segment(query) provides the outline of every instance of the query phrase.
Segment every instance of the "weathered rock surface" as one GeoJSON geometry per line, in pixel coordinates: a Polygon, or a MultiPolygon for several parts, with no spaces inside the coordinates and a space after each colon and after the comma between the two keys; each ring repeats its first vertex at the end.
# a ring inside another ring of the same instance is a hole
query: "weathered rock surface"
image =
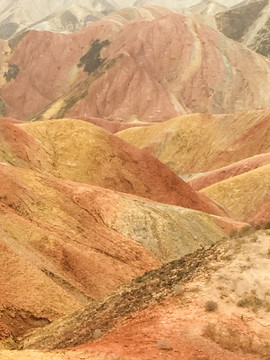
{"type": "Polygon", "coordinates": [[[153,6],[139,11],[135,8],[124,12],[125,16],[110,16],[101,21],[93,23],[74,34],[64,34],[30,31],[17,44],[13,44],[13,53],[4,66],[10,67],[9,80],[5,78],[0,94],[6,105],[6,114],[19,119],[28,118],[43,119],[86,116],[126,122],[143,121],[149,122],[163,121],[184,113],[194,112],[213,113],[224,113],[269,107],[270,81],[270,65],[269,61],[206,26],[202,25],[193,19],[168,10],[164,17],[153,6]],[[132,22],[126,19],[130,17],[136,16],[132,22]]]}
{"type": "Polygon", "coordinates": [[[258,1],[254,1],[241,4],[242,5],[216,15],[217,28],[227,36],[247,46],[253,50],[265,56],[270,56],[270,4],[269,0],[260,0],[258,1]]]}
{"type": "Polygon", "coordinates": [[[269,337],[269,329],[270,317],[267,311],[270,301],[267,291],[270,282],[269,275],[270,260],[266,255],[269,244],[269,236],[262,231],[242,239],[231,239],[219,243],[210,248],[165,265],[160,269],[152,271],[120,288],[102,301],[93,303],[86,308],[45,327],[42,331],[38,330],[23,339],[21,345],[26,348],[45,349],[62,348],[92,342],[69,351],[60,351],[73,359],[85,356],[98,359],[114,354],[123,357],[138,359],[148,359],[168,355],[170,359],[179,359],[180,353],[188,360],[207,358],[211,359],[258,360],[267,356],[270,348],[269,337]],[[110,333],[96,342],[94,334],[97,328],[104,334],[110,333]],[[206,310],[210,300],[217,305],[214,310],[206,310]],[[69,337],[72,330],[73,337],[69,337]]]}
{"type": "Polygon", "coordinates": [[[229,178],[242,174],[259,167],[270,163],[270,153],[262,154],[251,157],[237,162],[219,169],[211,171],[199,176],[197,176],[187,182],[197,191],[214,184],[229,178]]]}
{"type": "Polygon", "coordinates": [[[161,263],[173,260],[195,251],[202,246],[211,245],[221,239],[233,230],[239,231],[245,224],[179,207],[161,204],[132,196],[92,186],[46,176],[31,170],[1,164],[0,169],[0,249],[0,258],[2,265],[0,269],[0,328],[4,323],[7,328],[7,338],[10,334],[15,338],[33,327],[39,327],[81,307],[91,300],[107,294],[119,285],[132,279],[148,270],[159,267],[161,263]]]}
{"type": "Polygon", "coordinates": [[[0,4],[0,39],[9,39],[18,36],[31,29],[61,32],[73,32],[85,26],[91,22],[102,19],[105,15],[120,8],[118,4],[112,0],[62,0],[58,1],[46,0],[41,1],[37,0],[6,0],[0,4]]]}
{"type": "Polygon", "coordinates": [[[163,162],[179,175],[184,174],[201,173],[220,168],[249,157],[270,151],[270,110],[266,110],[246,112],[226,115],[212,115],[192,114],[176,118],[160,124],[152,125],[154,126],[132,128],[119,132],[117,135],[126,141],[140,148],[148,149],[152,154],[163,162]]]}
{"type": "Polygon", "coordinates": [[[160,263],[158,259],[137,242],[122,235],[106,225],[102,219],[104,212],[113,218],[117,208],[117,196],[108,190],[88,186],[48,177],[29,170],[6,165],[0,165],[0,213],[1,264],[0,273],[0,305],[1,321],[15,329],[14,336],[32,326],[40,326],[38,319],[43,318],[50,321],[85,304],[92,299],[108,293],[122,283],[128,281],[150,269],[158,267],[160,263]],[[13,320],[12,310],[15,314],[13,320]]]}
{"type": "Polygon", "coordinates": [[[20,124],[14,124],[4,119],[0,123],[1,128],[0,147],[0,161],[16,166],[33,169],[48,175],[53,175],[57,177],[107,188],[148,198],[155,201],[191,208],[223,216],[227,213],[208,198],[194,190],[162,163],[151,155],[148,151],[138,149],[115,136],[108,133],[101,128],[83,121],[68,119],[49,121],[43,121],[20,124]]]}
{"type": "Polygon", "coordinates": [[[201,191],[217,201],[217,202],[225,207],[235,219],[261,225],[268,222],[270,218],[270,165],[268,164],[234,177],[227,179],[203,189],[201,191]]]}

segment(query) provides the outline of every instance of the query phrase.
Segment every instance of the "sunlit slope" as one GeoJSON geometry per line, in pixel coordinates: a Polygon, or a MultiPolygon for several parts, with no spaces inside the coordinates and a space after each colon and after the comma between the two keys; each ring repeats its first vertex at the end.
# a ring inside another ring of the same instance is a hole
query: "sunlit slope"
{"type": "Polygon", "coordinates": [[[262,154],[253,156],[224,167],[208,172],[202,175],[197,176],[187,182],[196,190],[200,190],[214,184],[224,180],[247,172],[262,166],[270,163],[270,153],[265,153],[267,154],[262,154]]]}
{"type": "Polygon", "coordinates": [[[240,230],[245,224],[184,208],[163,204],[102,188],[46,176],[28,169],[18,168],[8,165],[0,165],[0,245],[1,249],[0,286],[0,309],[6,315],[1,318],[0,327],[5,324],[8,333],[16,337],[33,327],[38,327],[85,304],[91,300],[107,294],[118,286],[149,270],[159,267],[163,263],[180,258],[185,254],[193,252],[202,246],[210,245],[220,240],[233,230],[240,230]]]}
{"type": "Polygon", "coordinates": [[[31,31],[12,45],[11,53],[3,66],[8,70],[2,78],[0,93],[6,109],[4,115],[24,119],[48,119],[85,116],[109,119],[113,121],[129,122],[140,121],[153,122],[167,120],[179,115],[192,112],[213,113],[227,113],[269,107],[270,79],[270,64],[268,60],[226,37],[192,18],[165,9],[162,16],[162,9],[148,8],[134,8],[116,13],[73,34],[31,31]]]}
{"type": "Polygon", "coordinates": [[[228,165],[245,158],[270,151],[270,110],[261,110],[225,115],[213,115],[191,114],[172,119],[166,122],[148,127],[142,127],[132,128],[119,132],[117,135],[126,141],[140,148],[146,148],[156,157],[167,165],[178,174],[200,173],[219,168],[228,165]]]}
{"type": "Polygon", "coordinates": [[[119,288],[109,296],[71,315],[56,321],[52,324],[33,332],[24,338],[20,344],[23,348],[42,349],[59,349],[74,360],[84,355],[90,358],[96,354],[98,359],[113,352],[120,356],[137,360],[144,359],[159,358],[161,354],[170,354],[171,359],[179,359],[179,354],[184,355],[184,359],[193,360],[195,353],[200,358],[235,360],[261,360],[269,354],[269,330],[270,318],[268,309],[270,300],[268,289],[270,282],[269,272],[270,260],[267,254],[269,243],[269,234],[261,231],[255,234],[242,238],[230,238],[206,249],[202,249],[193,254],[182,259],[167,264],[159,269],[152,271],[124,286],[119,288]],[[102,338],[95,342],[95,329],[102,329],[102,338]],[[207,308],[208,303],[216,305],[214,309],[207,308]],[[72,347],[72,351],[63,349],[72,347]],[[59,336],[52,336],[56,332],[59,336]]]}
{"type": "Polygon", "coordinates": [[[135,199],[125,196],[120,199],[117,205],[117,212],[113,217],[104,217],[104,221],[106,225],[124,235],[137,241],[153,253],[164,263],[181,257],[196,250],[201,246],[207,246],[212,244],[221,239],[233,230],[240,230],[247,224],[235,222],[231,219],[213,216],[200,212],[189,209],[151,202],[140,199],[135,199]]]}
{"type": "Polygon", "coordinates": [[[219,203],[226,207],[234,218],[260,224],[267,222],[270,218],[270,166],[269,164],[248,172],[217,183],[202,190],[202,192],[214,199],[219,203]]]}
{"type": "MultiPolygon", "coordinates": [[[[75,289],[67,286],[62,286],[46,273],[46,266],[36,254],[25,246],[20,245],[13,234],[18,233],[15,228],[7,233],[11,226],[10,222],[18,220],[18,216],[11,216],[1,202],[0,209],[1,214],[0,257],[1,264],[0,273],[0,309],[1,313],[0,326],[0,341],[11,336],[19,336],[29,329],[36,327],[42,326],[58,317],[74,311],[78,309],[87,303],[87,297],[77,297],[75,289]]],[[[30,226],[25,226],[20,230],[21,241],[25,240],[30,230],[30,226]]],[[[26,225],[25,221],[22,225],[26,225]]]]}
{"type": "Polygon", "coordinates": [[[31,327],[41,326],[45,323],[78,308],[92,300],[108,293],[119,285],[143,273],[160,265],[160,261],[144,247],[136,241],[122,235],[106,225],[102,219],[103,212],[112,217],[116,210],[117,199],[113,192],[100,188],[94,189],[61,179],[50,178],[30,170],[0,164],[0,244],[1,248],[0,287],[0,308],[3,314],[0,321],[6,324],[11,333],[16,337],[31,327]]]}
{"type": "Polygon", "coordinates": [[[86,189],[76,183],[50,178],[30,170],[1,165],[0,169],[1,193],[1,218],[0,218],[2,237],[15,246],[23,255],[32,254],[40,259],[34,263],[45,270],[50,278],[50,273],[66,281],[76,289],[81,289],[89,298],[95,298],[114,287],[139,273],[159,264],[155,257],[134,241],[117,233],[102,222],[102,213],[110,210],[110,198],[115,197],[112,192],[107,190],[108,197],[105,189],[94,190],[86,189]]]}
{"type": "Polygon", "coordinates": [[[78,182],[82,182],[144,197],[160,202],[178,205],[224,216],[224,211],[202,194],[197,193],[181,179],[176,176],[172,171],[146,151],[138,149],[99,127],[83,121],[68,119],[50,121],[41,121],[32,123],[16,124],[1,120],[2,132],[2,138],[0,150],[0,160],[16,166],[25,167],[37,170],[43,173],[48,174],[78,182]]]}

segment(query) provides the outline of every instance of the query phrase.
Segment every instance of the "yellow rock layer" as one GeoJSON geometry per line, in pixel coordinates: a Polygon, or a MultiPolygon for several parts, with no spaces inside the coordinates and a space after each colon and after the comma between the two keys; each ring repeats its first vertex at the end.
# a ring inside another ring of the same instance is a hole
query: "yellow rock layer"
{"type": "Polygon", "coordinates": [[[269,205],[270,199],[270,164],[269,164],[248,172],[225,180],[210,186],[202,190],[201,191],[221,204],[229,210],[232,216],[233,216],[239,220],[250,220],[256,213],[259,209],[261,211],[263,207],[265,208],[264,215],[264,220],[270,219],[270,209],[269,205]]]}
{"type": "Polygon", "coordinates": [[[156,157],[171,168],[175,173],[180,174],[199,173],[225,166],[239,160],[264,152],[270,151],[270,110],[261,110],[233,114],[219,115],[191,114],[178,117],[165,122],[146,127],[142,127],[130,128],[117,133],[117,136],[134,145],[140,148],[146,148],[156,157]]]}

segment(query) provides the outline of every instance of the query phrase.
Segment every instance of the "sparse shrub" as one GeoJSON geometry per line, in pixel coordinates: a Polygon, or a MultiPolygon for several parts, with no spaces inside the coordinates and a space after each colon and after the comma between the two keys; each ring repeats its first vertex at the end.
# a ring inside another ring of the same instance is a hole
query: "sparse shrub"
{"type": "Polygon", "coordinates": [[[99,329],[96,329],[93,334],[93,339],[97,340],[98,339],[102,337],[103,336],[103,332],[99,329]]]}
{"type": "Polygon", "coordinates": [[[259,237],[255,234],[252,234],[251,238],[251,242],[257,242],[258,238],[259,237]]]}
{"type": "Polygon", "coordinates": [[[233,229],[230,233],[229,235],[231,239],[232,238],[237,237],[239,234],[239,232],[235,229],[233,229]]]}
{"type": "Polygon", "coordinates": [[[207,324],[203,331],[203,336],[209,338],[213,340],[215,340],[216,334],[216,325],[212,323],[208,323],[210,324],[207,324]]]}
{"type": "Polygon", "coordinates": [[[8,337],[7,339],[0,341],[0,350],[16,350],[18,347],[17,343],[14,340],[12,336],[8,337]]]}
{"type": "Polygon", "coordinates": [[[205,305],[205,310],[209,312],[213,312],[217,310],[218,306],[217,302],[213,301],[207,301],[205,305]]]}
{"type": "Polygon", "coordinates": [[[257,312],[259,308],[261,308],[265,306],[264,302],[259,298],[255,295],[254,294],[250,296],[240,299],[237,303],[237,307],[250,308],[253,312],[257,312]]]}
{"type": "Polygon", "coordinates": [[[156,346],[159,348],[159,349],[168,351],[172,350],[172,347],[168,339],[162,339],[162,340],[158,342],[156,346]]]}
{"type": "Polygon", "coordinates": [[[174,294],[177,296],[182,296],[184,292],[183,287],[181,284],[177,284],[176,286],[175,284],[174,290],[174,294]]]}
{"type": "Polygon", "coordinates": [[[264,228],[266,229],[270,229],[270,220],[269,220],[265,223],[264,228]]]}

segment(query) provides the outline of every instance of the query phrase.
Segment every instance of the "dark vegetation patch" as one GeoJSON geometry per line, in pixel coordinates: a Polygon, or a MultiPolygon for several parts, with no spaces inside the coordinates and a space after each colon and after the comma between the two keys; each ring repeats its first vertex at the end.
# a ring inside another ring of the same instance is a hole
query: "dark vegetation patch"
{"type": "Polygon", "coordinates": [[[102,64],[89,75],[86,79],[82,81],[77,85],[67,94],[59,98],[48,105],[40,112],[32,117],[30,120],[34,121],[37,120],[48,119],[46,116],[46,112],[57,103],[61,98],[63,102],[61,109],[53,113],[50,112],[50,116],[49,119],[54,119],[61,118],[65,117],[65,115],[76,103],[85,98],[88,94],[89,88],[93,82],[104,74],[108,70],[115,65],[117,59],[113,59],[111,60],[102,62],[102,64]]]}
{"type": "Polygon", "coordinates": [[[11,81],[11,80],[16,78],[16,77],[20,71],[20,68],[15,64],[8,64],[8,71],[4,73],[4,77],[8,80],[6,81],[11,81]]]}
{"type": "Polygon", "coordinates": [[[101,50],[105,47],[106,47],[110,44],[109,40],[105,40],[101,42],[98,39],[93,42],[89,51],[84,55],[80,58],[80,63],[79,61],[78,67],[83,67],[84,65],[84,71],[88,73],[89,74],[93,72],[99,67],[103,64],[106,59],[102,59],[100,55],[101,50]]]}

